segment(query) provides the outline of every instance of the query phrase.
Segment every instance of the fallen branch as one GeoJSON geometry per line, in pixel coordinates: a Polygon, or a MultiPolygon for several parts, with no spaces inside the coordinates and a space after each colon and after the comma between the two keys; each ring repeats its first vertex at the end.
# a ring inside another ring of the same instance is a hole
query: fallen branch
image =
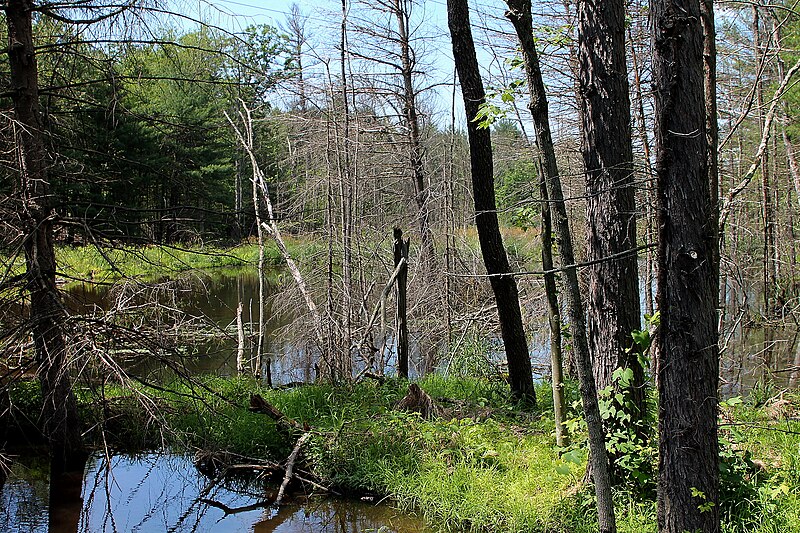
{"type": "Polygon", "coordinates": [[[310,438],[311,434],[309,433],[304,433],[298,440],[287,460],[284,478],[279,489],[277,497],[274,504],[278,508],[281,504],[285,494],[285,490],[293,476],[293,470],[295,462],[304,443],[310,438]]]}
{"type": "Polygon", "coordinates": [[[268,507],[270,506],[270,502],[266,501],[258,502],[250,505],[232,508],[220,502],[205,498],[200,498],[198,501],[205,504],[222,510],[226,516],[239,513],[246,512],[268,507]]]}
{"type": "Polygon", "coordinates": [[[364,378],[369,378],[375,380],[380,384],[384,384],[386,380],[386,376],[377,374],[373,372],[363,372],[363,374],[362,374],[364,378]]]}
{"type": "Polygon", "coordinates": [[[283,432],[287,432],[292,429],[300,429],[301,427],[299,423],[287,417],[279,410],[258,394],[251,394],[249,411],[264,414],[273,419],[277,425],[283,432]]]}

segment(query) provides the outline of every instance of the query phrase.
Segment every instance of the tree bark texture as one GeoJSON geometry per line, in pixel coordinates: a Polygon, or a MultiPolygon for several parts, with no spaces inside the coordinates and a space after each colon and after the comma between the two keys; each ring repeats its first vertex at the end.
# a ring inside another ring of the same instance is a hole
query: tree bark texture
{"type": "Polygon", "coordinates": [[[659,393],[659,448],[658,515],[659,531],[666,533],[692,531],[719,532],[718,485],[717,387],[719,374],[716,309],[718,280],[714,249],[718,230],[714,219],[709,182],[704,92],[703,35],[699,2],[686,0],[659,0],[651,4],[654,56],[655,126],[659,229],[657,301],[661,316],[657,377],[659,393]]]}
{"type": "Polygon", "coordinates": [[[394,240],[393,251],[394,267],[398,269],[397,284],[397,368],[399,377],[408,378],[409,372],[409,349],[407,315],[407,295],[408,259],[410,239],[403,239],[401,228],[394,228],[393,233],[394,240]]]}
{"type": "Polygon", "coordinates": [[[582,0],[579,4],[578,31],[580,88],[584,137],[582,141],[587,201],[587,261],[599,261],[588,268],[589,286],[587,320],[590,352],[598,391],[610,386],[620,390],[611,377],[617,368],[633,369],[634,379],[626,393],[633,406],[631,414],[633,421],[641,420],[645,412],[644,370],[638,361],[637,353],[630,349],[633,343],[631,333],[641,328],[641,317],[636,246],[636,214],[629,88],[625,55],[625,3],[621,0],[582,0]],[[602,261],[611,255],[619,259],[602,261]]]}
{"type": "Polygon", "coordinates": [[[521,45],[528,86],[531,97],[529,106],[544,164],[547,193],[565,280],[564,295],[578,373],[579,387],[589,434],[589,443],[598,512],[599,532],[616,533],[616,526],[611,489],[608,458],[605,445],[605,435],[600,416],[597,393],[587,341],[584,312],[579,287],[571,237],[564,198],[557,166],[548,117],[548,104],[533,34],[530,0],[506,0],[509,9],[505,14],[513,24],[521,45]]]}
{"type": "Polygon", "coordinates": [[[21,201],[20,218],[26,264],[27,286],[30,296],[30,320],[44,402],[42,416],[43,432],[49,443],[54,475],[81,465],[85,459],[76,404],[72,389],[72,381],[68,371],[68,356],[64,333],[66,315],[56,283],[56,264],[53,239],[53,224],[55,216],[50,204],[50,187],[47,166],[48,157],[44,144],[38,97],[38,69],[33,42],[32,15],[33,3],[29,0],[9,0],[5,9],[9,40],[8,56],[15,125],[17,157],[20,165],[18,192],[21,201]]]}
{"type": "Polygon", "coordinates": [[[508,365],[510,386],[513,394],[535,402],[531,363],[520,310],[517,284],[510,272],[510,267],[499,228],[493,178],[493,165],[491,139],[489,129],[480,129],[475,121],[480,105],[485,101],[485,93],[480,75],[469,19],[469,12],[466,0],[448,0],[447,4],[449,29],[451,34],[454,56],[466,113],[476,225],[483,259],[495,297],[508,365]]]}

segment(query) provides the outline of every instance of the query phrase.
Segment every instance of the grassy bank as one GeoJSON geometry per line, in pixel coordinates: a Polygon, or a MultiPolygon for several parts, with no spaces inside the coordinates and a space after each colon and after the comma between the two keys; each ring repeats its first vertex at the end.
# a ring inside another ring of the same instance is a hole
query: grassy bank
{"type": "MultiPolygon", "coordinates": [[[[80,281],[104,282],[126,277],[168,277],[180,272],[226,267],[252,267],[258,263],[258,245],[251,243],[243,243],[237,246],[226,248],[211,246],[173,246],[159,245],[104,247],[88,246],[60,246],[55,249],[60,279],[65,282],[80,281]]],[[[287,247],[293,256],[302,259],[312,256],[322,249],[323,243],[304,237],[285,237],[287,247]]],[[[274,241],[268,241],[265,246],[265,259],[267,266],[283,265],[283,259],[274,241]]],[[[18,255],[12,263],[9,257],[0,257],[0,265],[4,270],[9,269],[11,273],[20,274],[24,269],[24,258],[18,255]]]]}
{"type": "MultiPolygon", "coordinates": [[[[211,246],[193,247],[146,246],[109,249],[90,246],[80,247],[62,247],[57,250],[57,260],[67,278],[102,280],[126,277],[168,276],[177,272],[200,269],[253,266],[258,262],[258,245],[253,243],[244,243],[234,247],[220,248],[211,246]]],[[[286,237],[286,245],[292,255],[301,258],[311,256],[320,250],[320,244],[308,238],[294,237],[286,237]]],[[[271,240],[265,243],[265,261],[268,266],[283,265],[283,259],[276,244],[271,240]]]]}
{"type": "MultiPolygon", "coordinates": [[[[580,484],[587,453],[579,448],[562,456],[554,449],[553,424],[546,406],[549,393],[545,384],[541,390],[542,412],[528,412],[509,400],[503,382],[430,376],[419,382],[444,408],[443,416],[431,421],[392,408],[406,392],[406,382],[366,383],[351,387],[312,385],[283,391],[267,390],[249,378],[208,378],[200,384],[174,386],[172,392],[149,392],[158,421],[154,421],[131,392],[107,387],[99,400],[97,391],[82,390],[79,395],[84,416],[106,430],[106,440],[136,446],[158,446],[164,443],[179,449],[226,450],[253,457],[285,458],[294,439],[282,436],[270,418],[247,410],[250,393],[259,393],[293,420],[311,425],[313,437],[305,451],[309,469],[349,494],[389,495],[400,507],[416,510],[441,528],[472,531],[595,532],[591,492],[580,484]]],[[[722,511],[725,533],[800,531],[800,422],[797,418],[798,398],[786,395],[763,405],[732,401],[722,411],[722,511]]],[[[653,490],[636,490],[632,485],[616,492],[620,532],[656,532],[653,490]]],[[[35,408],[35,387],[24,392],[29,410],[35,408]]]]}
{"type": "MultiPolygon", "coordinates": [[[[65,282],[80,281],[104,282],[126,277],[168,277],[177,273],[192,270],[225,267],[251,267],[258,262],[258,246],[250,241],[232,247],[176,245],[172,246],[165,245],[75,246],[58,246],[55,252],[61,280],[65,282]]],[[[534,268],[539,262],[539,241],[533,231],[524,231],[518,228],[504,228],[503,233],[506,247],[511,258],[521,267],[534,268]]],[[[325,249],[325,242],[311,235],[286,235],[284,239],[291,255],[301,262],[314,256],[325,249]]],[[[479,254],[477,234],[473,228],[463,231],[456,243],[466,252],[475,255],[479,254]]],[[[24,259],[21,254],[13,258],[0,255],[0,269],[15,274],[21,274],[24,270],[24,259]]],[[[274,240],[267,239],[265,243],[265,259],[268,266],[282,266],[284,261],[274,240]]]]}

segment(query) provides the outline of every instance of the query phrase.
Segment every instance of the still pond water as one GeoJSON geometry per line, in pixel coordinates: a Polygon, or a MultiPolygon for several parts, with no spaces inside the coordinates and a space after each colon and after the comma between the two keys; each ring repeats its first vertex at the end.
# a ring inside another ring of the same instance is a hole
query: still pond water
{"type": "Polygon", "coordinates": [[[83,479],[76,479],[73,490],[82,496],[49,505],[49,485],[46,470],[32,460],[17,463],[0,496],[0,531],[19,533],[186,533],[190,532],[319,533],[407,533],[428,531],[422,521],[412,516],[400,513],[389,506],[351,500],[324,498],[288,502],[279,509],[272,508],[264,502],[274,500],[276,487],[264,484],[237,482],[217,485],[207,491],[209,479],[198,473],[189,457],[167,454],[142,455],[92,456],[89,461],[83,479]]]}

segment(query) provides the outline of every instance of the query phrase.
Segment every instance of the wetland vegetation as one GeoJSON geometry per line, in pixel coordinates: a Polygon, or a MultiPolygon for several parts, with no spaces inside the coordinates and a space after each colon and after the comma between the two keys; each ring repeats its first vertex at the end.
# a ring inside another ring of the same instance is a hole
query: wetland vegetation
{"type": "Polygon", "coordinates": [[[0,4],[5,47],[0,65],[0,408],[0,529],[12,531],[296,531],[346,533],[377,531],[768,533],[800,530],[800,291],[798,283],[800,170],[795,157],[799,14],[792,3],[683,0],[572,2],[403,0],[294,5],[277,2],[270,20],[233,1],[260,23],[241,28],[240,19],[167,2],[10,0],[0,4]]]}

